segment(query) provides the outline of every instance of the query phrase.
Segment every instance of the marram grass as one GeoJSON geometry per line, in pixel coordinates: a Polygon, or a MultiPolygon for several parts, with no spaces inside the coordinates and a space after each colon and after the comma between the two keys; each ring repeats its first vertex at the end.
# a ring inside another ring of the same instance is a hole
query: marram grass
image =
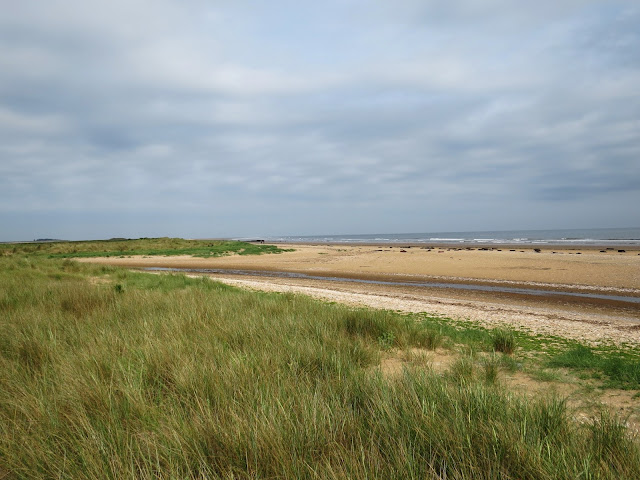
{"type": "Polygon", "coordinates": [[[403,317],[389,313],[327,305],[301,296],[243,292],[205,279],[132,273],[107,267],[14,256],[0,259],[0,478],[224,478],[356,479],[361,478],[507,479],[640,478],[639,449],[618,420],[604,413],[592,423],[577,424],[562,399],[528,400],[508,392],[481,372],[460,363],[449,374],[437,376],[424,367],[407,367],[401,375],[387,379],[375,368],[385,347],[432,346],[438,335],[403,317]]]}

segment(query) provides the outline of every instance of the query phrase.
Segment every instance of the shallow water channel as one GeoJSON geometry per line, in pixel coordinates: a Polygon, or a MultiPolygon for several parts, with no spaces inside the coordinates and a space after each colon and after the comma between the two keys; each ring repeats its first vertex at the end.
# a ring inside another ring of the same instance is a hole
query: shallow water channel
{"type": "Polygon", "coordinates": [[[277,271],[264,271],[220,269],[182,268],[150,267],[142,269],[148,271],[158,271],[229,275],[264,277],[301,279],[382,285],[450,289],[485,292],[540,296],[547,296],[570,297],[576,300],[580,298],[621,302],[640,305],[640,297],[602,294],[598,293],[587,293],[529,288],[523,288],[475,284],[432,282],[412,282],[373,280],[311,275],[301,273],[277,271]]]}

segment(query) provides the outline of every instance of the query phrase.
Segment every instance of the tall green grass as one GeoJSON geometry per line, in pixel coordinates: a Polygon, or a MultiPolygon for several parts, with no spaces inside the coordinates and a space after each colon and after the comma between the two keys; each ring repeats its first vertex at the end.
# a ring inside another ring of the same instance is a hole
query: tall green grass
{"type": "Polygon", "coordinates": [[[504,353],[509,355],[513,354],[516,348],[516,339],[513,331],[499,328],[494,330],[491,335],[492,345],[494,351],[504,353]]]}
{"type": "Polygon", "coordinates": [[[150,275],[65,261],[12,256],[0,259],[0,473],[12,478],[446,478],[639,478],[640,472],[639,450],[617,418],[604,414],[588,425],[577,424],[561,398],[532,401],[510,393],[462,364],[446,375],[437,376],[425,368],[407,367],[399,377],[387,378],[377,368],[383,347],[428,346],[440,334],[397,314],[322,304],[302,296],[244,292],[206,279],[193,279],[177,275],[150,275]]]}

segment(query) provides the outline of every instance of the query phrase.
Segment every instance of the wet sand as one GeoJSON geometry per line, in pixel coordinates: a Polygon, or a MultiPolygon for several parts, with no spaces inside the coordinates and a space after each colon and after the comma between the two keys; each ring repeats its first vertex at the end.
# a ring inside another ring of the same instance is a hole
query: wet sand
{"type": "MultiPolygon", "coordinates": [[[[340,245],[296,244],[279,246],[296,250],[276,255],[246,256],[238,255],[208,259],[189,257],[139,257],[82,259],[91,262],[133,267],[206,268],[263,272],[290,272],[348,279],[371,279],[389,282],[440,282],[505,286],[571,292],[585,292],[640,297],[640,250],[621,247],[625,252],[600,248],[568,248],[508,246],[465,247],[439,246],[340,245]]],[[[640,344],[640,304],[561,296],[540,296],[396,285],[357,284],[353,282],[238,275],[219,273],[211,276],[227,283],[262,290],[290,291],[308,294],[322,299],[378,308],[429,313],[472,320],[489,325],[507,324],[535,332],[559,335],[599,343],[604,342],[640,344]]]]}

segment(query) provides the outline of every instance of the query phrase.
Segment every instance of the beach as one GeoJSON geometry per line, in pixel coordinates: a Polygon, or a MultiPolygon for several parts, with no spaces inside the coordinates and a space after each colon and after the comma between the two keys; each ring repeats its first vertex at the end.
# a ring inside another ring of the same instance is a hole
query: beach
{"type": "Polygon", "coordinates": [[[81,260],[133,268],[163,268],[190,269],[189,275],[201,276],[205,274],[225,283],[258,290],[302,293],[328,301],[409,312],[420,312],[477,322],[489,326],[509,326],[537,333],[563,336],[593,343],[640,344],[640,253],[639,247],[617,247],[581,246],[573,247],[497,245],[458,247],[449,245],[327,244],[296,244],[277,245],[290,251],[275,255],[246,256],[238,255],[210,258],[179,256],[143,256],[95,258],[81,260]]]}

